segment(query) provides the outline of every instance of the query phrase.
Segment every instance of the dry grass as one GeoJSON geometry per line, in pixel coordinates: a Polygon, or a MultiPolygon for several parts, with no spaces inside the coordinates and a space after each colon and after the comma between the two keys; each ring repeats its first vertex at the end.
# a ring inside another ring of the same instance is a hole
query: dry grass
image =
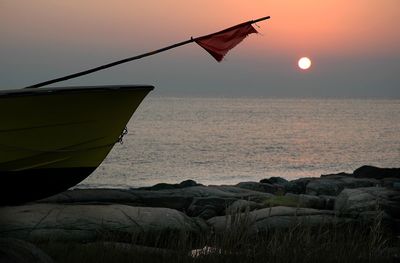
{"type": "Polygon", "coordinates": [[[57,262],[94,262],[98,263],[109,262],[203,262],[211,263],[224,262],[276,262],[280,263],[293,262],[396,262],[395,255],[398,251],[399,243],[390,231],[385,230],[379,216],[372,225],[326,225],[312,228],[299,224],[287,229],[266,231],[255,236],[250,234],[248,230],[252,223],[246,213],[230,216],[230,227],[220,234],[207,234],[195,238],[182,233],[171,233],[158,236],[153,234],[125,237],[124,243],[115,242],[117,236],[119,241],[121,237],[113,233],[104,234],[104,238],[95,243],[86,244],[70,243],[56,243],[50,242],[37,244],[57,262]]]}

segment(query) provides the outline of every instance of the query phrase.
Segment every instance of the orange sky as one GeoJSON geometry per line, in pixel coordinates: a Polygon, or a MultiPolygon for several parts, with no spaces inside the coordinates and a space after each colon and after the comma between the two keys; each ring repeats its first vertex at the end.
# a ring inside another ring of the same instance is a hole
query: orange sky
{"type": "Polygon", "coordinates": [[[396,0],[330,0],[322,1],[318,0],[288,1],[281,0],[269,1],[264,0],[252,1],[134,1],[123,0],[111,1],[87,0],[83,1],[77,0],[59,1],[47,0],[25,1],[7,1],[0,3],[1,13],[2,34],[17,40],[39,42],[50,41],[65,45],[85,45],[134,49],[137,42],[139,46],[146,45],[157,46],[177,40],[183,40],[192,35],[207,33],[238,23],[271,14],[272,19],[266,23],[260,23],[260,31],[266,36],[252,43],[258,49],[262,49],[263,45],[287,52],[330,52],[342,54],[357,52],[377,52],[381,53],[399,51],[400,41],[400,31],[397,26],[400,15],[400,2],[396,0]]]}
{"type": "MultiPolygon", "coordinates": [[[[164,60],[165,53],[149,60],[154,63],[145,68],[147,61],[142,61],[138,70],[145,81],[158,82],[151,77],[164,75],[169,84],[165,64],[186,61],[179,70],[186,71],[193,66],[193,72],[187,72],[186,76],[195,76],[200,68],[223,72],[230,76],[235,73],[228,68],[237,66],[237,70],[248,71],[247,79],[259,79],[259,83],[254,80],[253,86],[261,86],[264,75],[259,68],[266,68],[275,78],[278,73],[281,78],[275,80],[276,85],[287,86],[292,84],[281,80],[291,79],[294,83],[303,83],[304,87],[326,83],[329,78],[333,80],[347,76],[341,82],[352,81],[359,86],[372,82],[359,77],[369,74],[362,70],[350,74],[342,69],[344,64],[350,68],[360,68],[366,64],[363,59],[373,57],[377,63],[370,65],[367,71],[377,74],[374,78],[375,83],[389,78],[391,93],[397,81],[393,66],[398,64],[400,57],[400,31],[398,27],[400,15],[400,0],[394,0],[261,0],[246,1],[230,0],[205,0],[199,1],[165,0],[134,1],[130,0],[69,0],[65,1],[45,0],[26,1],[20,0],[0,0],[0,54],[3,59],[0,69],[4,84],[33,82],[32,77],[38,80],[49,78],[61,71],[65,73],[135,55],[194,37],[217,31],[248,20],[270,15],[270,21],[259,23],[259,36],[252,35],[226,56],[229,63],[218,66],[209,65],[210,59],[204,51],[192,44],[175,50],[164,60]],[[309,74],[308,78],[299,79],[295,66],[298,58],[305,55],[313,59],[313,74],[324,72],[333,74],[325,76],[309,74]],[[13,74],[17,69],[26,79],[16,78],[13,74]],[[149,68],[155,72],[147,76],[149,68]]],[[[201,81],[225,81],[214,76],[207,75],[200,79],[191,79],[200,85],[207,85],[201,81]]],[[[103,77],[112,81],[121,79],[123,70],[119,69],[118,77],[103,77]]],[[[132,69],[140,64],[131,64],[132,69]]]]}

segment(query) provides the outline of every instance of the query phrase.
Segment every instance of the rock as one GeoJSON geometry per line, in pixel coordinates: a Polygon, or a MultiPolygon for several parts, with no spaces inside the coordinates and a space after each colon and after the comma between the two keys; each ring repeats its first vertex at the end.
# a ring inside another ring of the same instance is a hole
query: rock
{"type": "Polygon", "coordinates": [[[315,226],[323,224],[350,221],[347,219],[340,219],[335,217],[333,211],[311,209],[305,208],[284,207],[278,206],[279,207],[266,208],[236,215],[219,216],[209,219],[207,222],[213,229],[217,233],[223,233],[227,231],[234,231],[237,229],[241,229],[245,228],[249,233],[251,235],[267,231],[273,229],[279,229],[292,227],[297,224],[301,224],[304,226],[315,226]]]}
{"type": "Polygon", "coordinates": [[[275,184],[281,185],[283,186],[289,182],[289,181],[281,177],[271,177],[267,179],[264,179],[260,180],[260,183],[275,184]]]}
{"type": "Polygon", "coordinates": [[[306,208],[325,209],[325,199],[317,196],[306,195],[302,194],[298,195],[296,194],[288,193],[283,196],[274,196],[266,200],[264,204],[268,207],[281,206],[289,207],[306,208]]]}
{"type": "Polygon", "coordinates": [[[41,200],[35,201],[38,203],[120,203],[122,204],[135,202],[137,200],[137,196],[133,194],[129,190],[125,189],[77,189],[69,190],[53,196],[41,200]]]}
{"type": "Polygon", "coordinates": [[[335,203],[334,209],[339,215],[343,215],[356,217],[363,213],[370,211],[383,211],[390,216],[396,218],[400,218],[400,192],[389,189],[382,187],[367,187],[369,188],[346,189],[341,192],[338,196],[335,203]]]}
{"type": "Polygon", "coordinates": [[[284,188],[282,186],[269,184],[270,183],[247,182],[241,182],[236,185],[236,187],[247,189],[254,191],[269,193],[273,193],[272,194],[276,193],[280,191],[284,192],[284,188]]]}
{"type": "Polygon", "coordinates": [[[264,201],[264,207],[274,207],[278,206],[291,207],[299,207],[299,200],[298,195],[288,193],[285,195],[276,195],[269,198],[264,201]]]}
{"type": "Polygon", "coordinates": [[[178,188],[176,184],[160,183],[159,183],[149,187],[141,187],[137,189],[140,190],[150,190],[154,191],[165,190],[174,189],[178,188]]]}
{"type": "Polygon", "coordinates": [[[11,238],[0,238],[0,262],[5,263],[26,263],[30,262],[35,263],[52,263],[53,261],[49,256],[40,249],[32,244],[22,240],[11,238]]]}
{"type": "MultiPolygon", "coordinates": [[[[39,201],[36,203],[47,203],[70,204],[117,204],[121,204],[133,206],[150,207],[161,207],[175,209],[181,211],[186,210],[193,200],[193,196],[187,195],[181,193],[182,189],[160,190],[155,191],[124,189],[73,189],[39,201]]],[[[191,188],[183,188],[187,190],[191,188]]]]}
{"type": "Polygon", "coordinates": [[[89,241],[98,240],[105,233],[114,233],[118,236],[136,235],[157,236],[170,233],[171,231],[175,233],[184,232],[195,236],[207,231],[207,226],[203,220],[195,218],[191,218],[180,212],[172,209],[164,208],[133,207],[115,204],[109,205],[95,205],[91,204],[85,205],[78,204],[72,205],[48,204],[34,204],[29,205],[10,207],[0,207],[0,235],[8,237],[18,238],[26,240],[42,240],[63,241],[89,241]]]}
{"type": "Polygon", "coordinates": [[[199,217],[203,219],[208,219],[219,215],[223,215],[226,208],[227,207],[235,201],[237,199],[231,198],[227,198],[207,197],[198,197],[194,199],[192,203],[189,207],[187,213],[190,216],[195,217],[199,217]]]}
{"type": "Polygon", "coordinates": [[[197,186],[201,186],[201,184],[198,184],[196,181],[192,180],[185,180],[178,184],[172,184],[164,183],[160,183],[150,187],[142,187],[137,189],[142,190],[154,190],[152,191],[165,190],[176,189],[190,187],[197,186]]]}
{"type": "Polygon", "coordinates": [[[327,196],[320,196],[306,195],[302,194],[300,195],[299,196],[299,201],[300,207],[329,210],[333,210],[334,205],[334,201],[331,197],[327,198],[327,196]]]}
{"type": "Polygon", "coordinates": [[[310,195],[334,195],[334,196],[340,193],[344,188],[344,184],[341,182],[337,180],[333,179],[318,179],[320,180],[315,180],[306,185],[306,193],[310,195]]]}
{"type": "Polygon", "coordinates": [[[388,177],[399,178],[400,178],[400,168],[382,168],[371,166],[362,166],[354,171],[353,173],[356,178],[371,178],[380,179],[388,177]]]}
{"type": "Polygon", "coordinates": [[[336,179],[343,183],[345,188],[358,188],[369,187],[378,186],[380,183],[380,181],[375,179],[369,178],[361,178],[345,177],[344,177],[336,179]]]}
{"type": "Polygon", "coordinates": [[[328,195],[335,196],[339,194],[343,189],[348,188],[353,188],[368,187],[375,186],[379,183],[376,179],[357,178],[349,177],[345,177],[341,177],[329,178],[321,178],[313,181],[307,184],[306,189],[306,193],[310,195],[328,195]]]}
{"type": "Polygon", "coordinates": [[[324,200],[325,205],[325,209],[329,210],[333,210],[334,209],[334,205],[336,200],[336,196],[323,195],[319,195],[318,197],[324,199],[325,201],[324,200]]]}
{"type": "Polygon", "coordinates": [[[247,211],[252,211],[256,209],[262,208],[262,205],[253,201],[250,201],[241,199],[235,201],[229,206],[225,209],[225,214],[230,214],[241,213],[247,211]]]}
{"type": "Polygon", "coordinates": [[[180,188],[183,188],[196,186],[200,186],[202,184],[198,184],[196,181],[192,180],[184,180],[186,181],[181,181],[183,182],[179,183],[180,188]]]}
{"type": "Polygon", "coordinates": [[[341,173],[331,174],[323,174],[322,173],[321,178],[330,178],[332,179],[346,177],[351,177],[354,175],[352,174],[347,173],[343,172],[339,172],[341,173]]]}
{"type": "Polygon", "coordinates": [[[302,178],[294,180],[291,181],[284,186],[286,192],[298,194],[303,194],[306,192],[306,188],[307,184],[319,178],[315,178],[309,177],[311,178],[302,178]]]}
{"type": "Polygon", "coordinates": [[[388,177],[390,178],[384,178],[381,180],[381,184],[383,187],[392,188],[398,190],[400,190],[400,178],[394,178],[388,177]]]}
{"type": "Polygon", "coordinates": [[[326,206],[325,199],[320,197],[316,196],[301,194],[298,196],[299,207],[309,208],[320,209],[326,209],[326,206]]]}
{"type": "Polygon", "coordinates": [[[241,188],[234,186],[210,186],[208,187],[213,188],[219,191],[223,191],[224,193],[228,193],[233,197],[237,198],[238,199],[244,199],[250,201],[261,202],[267,198],[273,196],[271,193],[267,193],[263,192],[255,191],[248,189],[241,188]]]}
{"type": "Polygon", "coordinates": [[[41,203],[56,203],[61,204],[84,203],[92,203],[99,204],[104,203],[113,204],[115,203],[133,206],[152,207],[162,207],[174,209],[181,211],[187,211],[195,197],[212,197],[224,199],[229,198],[235,199],[258,200],[262,200],[271,195],[271,194],[254,191],[231,186],[212,186],[208,187],[202,186],[193,186],[190,187],[162,190],[117,189],[80,189],[70,190],[60,194],[38,201],[41,203]]]}
{"type": "Polygon", "coordinates": [[[233,187],[217,187],[195,186],[193,187],[181,188],[169,190],[153,191],[147,191],[131,189],[131,193],[136,196],[139,196],[143,198],[146,198],[150,196],[157,195],[157,194],[161,197],[169,198],[167,197],[169,196],[190,197],[194,198],[195,197],[232,197],[245,196],[257,194],[261,194],[256,192],[247,190],[243,191],[240,189],[236,189],[237,191],[230,189],[233,187]]]}

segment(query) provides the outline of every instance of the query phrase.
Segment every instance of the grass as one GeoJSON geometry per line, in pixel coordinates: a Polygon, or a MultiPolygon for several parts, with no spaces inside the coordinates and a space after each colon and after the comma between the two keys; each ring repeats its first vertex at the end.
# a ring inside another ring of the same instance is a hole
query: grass
{"type": "Polygon", "coordinates": [[[266,231],[257,235],[251,235],[249,229],[252,223],[246,213],[232,216],[230,227],[221,233],[206,233],[200,237],[189,236],[184,233],[171,233],[160,236],[154,235],[145,235],[125,237],[125,243],[115,242],[116,233],[109,233],[97,242],[85,244],[75,243],[62,243],[46,242],[37,244],[57,262],[94,262],[98,263],[109,262],[201,262],[214,263],[221,262],[276,262],[280,263],[293,262],[386,262],[394,262],[395,253],[399,253],[400,245],[398,239],[382,226],[382,222],[379,217],[371,225],[326,225],[314,228],[298,224],[288,229],[266,231]]]}

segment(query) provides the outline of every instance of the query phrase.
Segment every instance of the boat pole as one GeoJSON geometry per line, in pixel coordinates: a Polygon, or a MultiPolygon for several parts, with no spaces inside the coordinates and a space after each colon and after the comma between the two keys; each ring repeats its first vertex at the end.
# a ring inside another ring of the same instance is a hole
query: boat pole
{"type": "Polygon", "coordinates": [[[51,84],[71,79],[85,75],[115,66],[121,64],[153,55],[181,46],[194,42],[199,39],[208,37],[212,35],[224,32],[246,24],[253,24],[270,18],[270,16],[266,16],[255,20],[251,20],[218,32],[207,35],[194,38],[178,43],[156,50],[139,55],[132,57],[127,58],[113,62],[100,66],[72,74],[57,78],[31,85],[24,88],[28,89],[33,88],[37,88],[51,84]]]}

